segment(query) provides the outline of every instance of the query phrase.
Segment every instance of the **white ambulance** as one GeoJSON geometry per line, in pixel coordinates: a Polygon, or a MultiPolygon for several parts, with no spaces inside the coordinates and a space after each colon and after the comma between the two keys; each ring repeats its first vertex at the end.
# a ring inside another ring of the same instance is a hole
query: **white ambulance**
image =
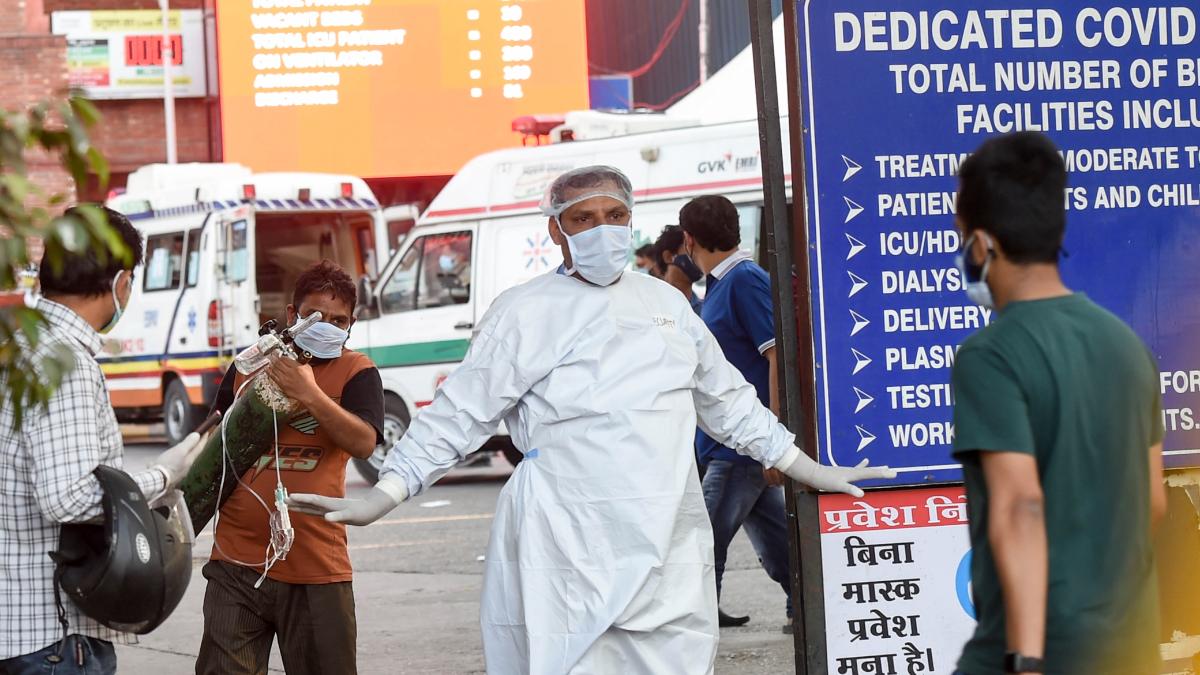
{"type": "Polygon", "coordinates": [[[376,276],[376,261],[386,256],[385,224],[377,201],[363,180],[349,176],[307,173],[255,173],[237,164],[148,165],[130,175],[126,192],[109,200],[109,206],[127,215],[145,237],[145,263],[135,271],[133,292],[124,317],[107,337],[101,362],[114,408],[122,421],[163,419],[168,442],[175,443],[201,421],[233,356],[256,339],[260,325],[272,317],[283,321],[297,275],[308,265],[328,257],[360,280],[376,276]]]}
{"type": "MultiPolygon", "coordinates": [[[[435,198],[378,277],[369,306],[362,308],[349,345],[368,354],[380,369],[386,394],[387,436],[398,438],[419,409],[430,403],[437,387],[464,357],[474,326],[499,292],[557,268],[562,256],[548,235],[547,219],[536,210],[544,188],[553,178],[570,169],[593,164],[608,164],[623,170],[632,181],[637,202],[634,209],[635,247],[655,240],[664,226],[677,223],[679,209],[691,198],[705,194],[725,194],[739,207],[743,249],[757,252],[763,200],[757,122],[751,121],[661,130],[665,118],[656,118],[650,132],[503,150],[482,155],[470,161],[435,198]]],[[[489,442],[515,461],[520,456],[503,435],[489,442]]],[[[377,470],[389,446],[384,444],[369,461],[377,470]]]]}

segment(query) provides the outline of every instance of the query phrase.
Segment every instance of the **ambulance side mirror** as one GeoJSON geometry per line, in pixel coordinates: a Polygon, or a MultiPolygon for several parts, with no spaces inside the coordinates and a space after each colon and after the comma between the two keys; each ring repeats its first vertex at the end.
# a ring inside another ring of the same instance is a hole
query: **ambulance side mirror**
{"type": "Polygon", "coordinates": [[[363,276],[358,279],[357,298],[357,304],[354,313],[356,319],[373,319],[378,318],[381,314],[378,300],[375,296],[372,284],[368,277],[363,276]]]}

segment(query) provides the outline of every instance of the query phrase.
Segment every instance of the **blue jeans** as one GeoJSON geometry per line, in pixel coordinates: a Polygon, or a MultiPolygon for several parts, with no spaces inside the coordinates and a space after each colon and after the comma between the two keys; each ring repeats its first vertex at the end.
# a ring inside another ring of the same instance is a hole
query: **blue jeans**
{"type": "Polygon", "coordinates": [[[69,635],[64,646],[61,641],[33,653],[0,661],[0,675],[116,675],[116,655],[114,646],[110,642],[80,635],[69,635]]]}
{"type": "Polygon", "coordinates": [[[762,466],[756,463],[738,463],[722,460],[713,460],[707,465],[703,480],[703,493],[714,536],[715,570],[718,598],[720,594],[729,545],[739,529],[744,527],[764,569],[770,578],[781,585],[787,595],[786,613],[791,618],[789,544],[783,488],[767,486],[762,466]]]}

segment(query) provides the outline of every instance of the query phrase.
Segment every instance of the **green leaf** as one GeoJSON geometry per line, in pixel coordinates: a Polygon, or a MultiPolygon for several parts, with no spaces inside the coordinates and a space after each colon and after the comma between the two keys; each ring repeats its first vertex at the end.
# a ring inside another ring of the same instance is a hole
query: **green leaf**
{"type": "Polygon", "coordinates": [[[48,357],[42,361],[42,370],[45,375],[44,380],[50,389],[56,389],[61,382],[65,368],[70,364],[64,364],[54,357],[48,357]]]}
{"type": "Polygon", "coordinates": [[[69,141],[68,152],[77,155],[81,157],[85,156],[91,147],[91,144],[84,126],[77,117],[70,113],[69,108],[65,108],[64,114],[69,141]]]}
{"type": "Polygon", "coordinates": [[[92,172],[96,174],[98,178],[101,190],[106,189],[110,176],[110,170],[109,163],[99,150],[99,149],[93,146],[87,152],[87,158],[92,172]]]}
{"type": "MultiPolygon", "coordinates": [[[[25,407],[27,386],[23,371],[15,368],[10,374],[9,384],[11,401],[14,409],[14,428],[20,428],[23,420],[23,412],[25,407]]],[[[32,392],[35,400],[38,392],[32,392]]]]}
{"type": "Polygon", "coordinates": [[[21,141],[22,146],[24,146],[32,130],[31,118],[15,113],[6,118],[7,125],[12,131],[13,135],[21,141]]]}
{"type": "Polygon", "coordinates": [[[87,172],[88,167],[86,161],[81,155],[68,150],[64,157],[64,164],[75,181],[77,185],[86,185],[88,173],[87,172]]]}
{"type": "Polygon", "coordinates": [[[16,173],[0,174],[0,186],[7,192],[9,197],[17,202],[23,202],[27,199],[30,189],[30,181],[24,176],[16,173]]]}
{"type": "Polygon", "coordinates": [[[25,307],[21,307],[17,309],[17,315],[20,322],[21,331],[29,342],[29,346],[32,350],[37,347],[39,340],[41,327],[45,324],[44,318],[39,311],[25,307]]]}
{"type": "Polygon", "coordinates": [[[11,267],[19,267],[25,265],[25,245],[22,239],[15,237],[10,237],[3,240],[3,248],[8,262],[11,267]]]}
{"type": "Polygon", "coordinates": [[[27,213],[27,222],[22,224],[22,229],[21,234],[24,236],[45,236],[47,230],[47,226],[51,219],[49,211],[42,207],[33,207],[27,213]]]}
{"type": "Polygon", "coordinates": [[[89,235],[87,229],[86,222],[77,217],[69,215],[65,215],[53,220],[52,236],[58,239],[66,250],[73,253],[77,253],[87,249],[89,242],[89,235]]]}
{"type": "Polygon", "coordinates": [[[53,273],[57,275],[62,273],[63,266],[64,262],[62,249],[58,247],[48,247],[42,262],[43,267],[48,264],[53,273]]]}
{"type": "MultiPolygon", "coordinates": [[[[77,253],[90,249],[107,258],[110,254],[128,258],[129,254],[118,233],[109,226],[103,211],[95,207],[81,209],[76,217],[55,216],[72,197],[68,194],[58,193],[29,175],[28,158],[47,156],[66,169],[81,187],[94,175],[105,185],[110,177],[110,167],[101,152],[90,143],[89,131],[101,118],[96,106],[84,98],[74,95],[41,102],[19,110],[0,110],[0,221],[7,233],[0,241],[0,288],[12,288],[16,282],[16,273],[27,260],[26,237],[40,236],[59,245],[48,246],[43,264],[61,273],[66,260],[64,250],[77,253]]],[[[10,406],[18,426],[32,407],[43,406],[75,363],[71,350],[61,345],[45,358],[31,354],[44,330],[44,318],[34,310],[17,305],[0,311],[0,404],[10,406]]]]}
{"type": "Polygon", "coordinates": [[[117,230],[109,225],[106,215],[99,207],[90,205],[80,207],[86,218],[93,237],[107,246],[105,251],[96,250],[97,252],[110,253],[127,264],[132,261],[132,256],[117,230]]]}
{"type": "Polygon", "coordinates": [[[69,99],[69,103],[75,115],[78,116],[85,126],[91,127],[100,121],[101,115],[97,107],[89,100],[81,96],[73,96],[69,99]]]}

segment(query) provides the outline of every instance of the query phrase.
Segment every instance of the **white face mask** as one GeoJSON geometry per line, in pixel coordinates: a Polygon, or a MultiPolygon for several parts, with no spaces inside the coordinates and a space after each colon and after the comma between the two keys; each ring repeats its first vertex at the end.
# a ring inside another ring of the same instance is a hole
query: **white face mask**
{"type": "Polygon", "coordinates": [[[972,234],[963,245],[962,250],[956,257],[956,265],[963,279],[966,294],[971,301],[987,309],[993,309],[995,303],[989,287],[986,282],[987,276],[993,256],[993,250],[989,241],[985,240],[988,245],[985,260],[982,265],[968,264],[966,260],[967,253],[974,242],[976,235],[972,234]]]}
{"type": "Polygon", "coordinates": [[[125,307],[120,303],[117,291],[117,286],[122,273],[127,271],[122,270],[115,275],[112,282],[111,295],[115,309],[113,316],[110,320],[99,332],[103,334],[106,334],[113,330],[123,315],[125,307]]]}
{"type": "Polygon", "coordinates": [[[555,218],[561,233],[566,237],[573,267],[567,271],[568,275],[577,272],[586,280],[596,285],[605,286],[612,284],[620,277],[628,263],[632,246],[632,225],[615,225],[607,224],[599,225],[575,235],[568,235],[563,229],[559,220],[555,218]]]}
{"type": "Polygon", "coordinates": [[[293,339],[296,345],[316,358],[327,359],[333,359],[341,356],[343,347],[349,336],[349,332],[326,322],[317,322],[293,339]]]}

